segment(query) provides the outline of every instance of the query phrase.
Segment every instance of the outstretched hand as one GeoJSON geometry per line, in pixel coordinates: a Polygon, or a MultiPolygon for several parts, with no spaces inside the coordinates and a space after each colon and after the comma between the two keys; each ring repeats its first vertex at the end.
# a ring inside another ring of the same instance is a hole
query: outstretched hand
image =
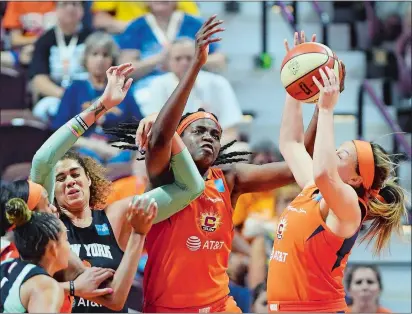
{"type": "Polygon", "coordinates": [[[209,50],[209,44],[220,41],[222,38],[212,38],[212,34],[213,35],[219,32],[223,32],[225,28],[221,28],[218,26],[224,22],[221,20],[216,20],[217,15],[213,15],[203,24],[201,28],[197,33],[195,37],[196,45],[196,52],[195,54],[197,62],[202,66],[207,62],[207,58],[209,50]]]}
{"type": "MultiPolygon", "coordinates": [[[[300,34],[297,32],[294,33],[294,47],[306,42],[306,38],[305,33],[304,31],[301,31],[300,34]]],[[[284,39],[284,45],[287,53],[288,52],[290,51],[289,45],[287,39],[284,39]]],[[[311,41],[314,42],[316,42],[316,34],[313,34],[312,37],[311,41]]]]}
{"type": "Polygon", "coordinates": [[[315,76],[312,77],[314,82],[319,89],[320,95],[318,103],[318,108],[328,110],[333,110],[339,98],[340,92],[340,85],[339,80],[335,74],[335,72],[328,67],[325,67],[327,74],[321,69],[319,69],[320,74],[322,78],[323,86],[315,76]]]}
{"type": "Polygon", "coordinates": [[[103,94],[101,97],[101,101],[105,109],[108,110],[116,106],[122,102],[131,86],[134,79],[130,78],[126,80],[127,76],[131,74],[135,70],[131,63],[125,63],[118,66],[114,66],[109,68],[106,72],[107,80],[107,84],[103,94]]]}

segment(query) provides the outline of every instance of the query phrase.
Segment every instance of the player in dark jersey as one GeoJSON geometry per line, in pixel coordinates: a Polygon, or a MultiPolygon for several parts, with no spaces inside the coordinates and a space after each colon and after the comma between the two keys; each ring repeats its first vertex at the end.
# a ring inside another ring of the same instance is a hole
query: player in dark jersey
{"type": "Polygon", "coordinates": [[[30,211],[27,205],[22,199],[15,198],[9,200],[6,206],[6,216],[9,222],[15,226],[14,232],[15,244],[20,253],[21,259],[8,259],[1,263],[1,298],[0,302],[1,312],[12,313],[36,312],[55,313],[59,311],[63,303],[64,295],[63,288],[52,277],[55,273],[67,267],[70,250],[65,226],[58,218],[51,214],[45,213],[38,213],[30,211]]]}

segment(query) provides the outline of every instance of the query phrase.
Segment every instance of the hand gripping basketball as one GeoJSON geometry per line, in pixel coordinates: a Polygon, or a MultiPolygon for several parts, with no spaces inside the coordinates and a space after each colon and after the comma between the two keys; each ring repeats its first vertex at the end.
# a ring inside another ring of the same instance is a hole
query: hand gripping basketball
{"type": "Polygon", "coordinates": [[[323,86],[315,76],[313,76],[313,80],[316,85],[319,89],[320,93],[318,104],[319,109],[329,110],[333,110],[339,98],[340,92],[340,85],[339,80],[335,73],[328,67],[326,67],[327,76],[322,69],[318,69],[322,78],[323,86]]]}

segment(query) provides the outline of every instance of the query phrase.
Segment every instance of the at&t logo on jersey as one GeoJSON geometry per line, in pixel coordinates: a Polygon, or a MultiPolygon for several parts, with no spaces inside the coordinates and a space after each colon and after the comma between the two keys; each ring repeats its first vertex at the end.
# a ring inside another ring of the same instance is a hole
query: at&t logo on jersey
{"type": "Polygon", "coordinates": [[[282,239],[283,237],[283,235],[286,229],[287,223],[286,219],[284,218],[282,219],[281,219],[278,225],[277,232],[277,237],[278,239],[282,239]]]}
{"type": "Polygon", "coordinates": [[[199,219],[199,224],[202,230],[208,232],[213,232],[217,230],[222,223],[221,217],[218,214],[210,212],[208,213],[202,213],[199,219]]]}
{"type": "Polygon", "coordinates": [[[199,249],[206,250],[218,250],[222,248],[224,244],[224,241],[206,240],[203,244],[201,241],[197,236],[191,236],[187,239],[186,244],[187,248],[191,251],[198,251],[199,249]]]}

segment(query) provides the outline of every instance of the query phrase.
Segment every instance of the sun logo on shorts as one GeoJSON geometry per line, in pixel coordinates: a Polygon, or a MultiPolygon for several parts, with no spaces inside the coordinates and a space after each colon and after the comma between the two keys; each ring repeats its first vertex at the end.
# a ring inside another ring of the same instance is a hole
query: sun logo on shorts
{"type": "Polygon", "coordinates": [[[283,235],[286,230],[287,222],[285,218],[282,218],[279,223],[278,226],[276,234],[277,234],[277,237],[279,240],[283,238],[283,235]]]}

